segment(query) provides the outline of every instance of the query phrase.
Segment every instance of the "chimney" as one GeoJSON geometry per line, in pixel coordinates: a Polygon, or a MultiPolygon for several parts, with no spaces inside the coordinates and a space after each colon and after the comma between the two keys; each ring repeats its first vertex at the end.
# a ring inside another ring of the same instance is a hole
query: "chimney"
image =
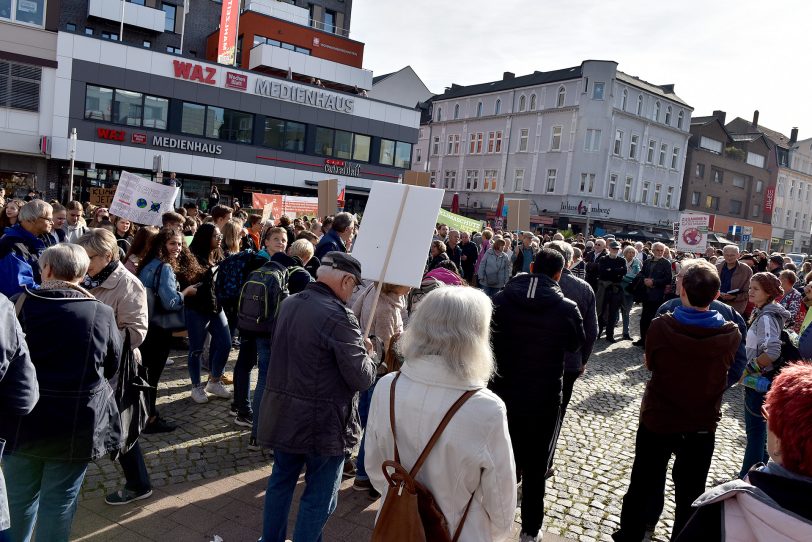
{"type": "Polygon", "coordinates": [[[797,141],[798,133],[798,129],[797,127],[793,127],[791,131],[791,135],[790,137],[789,144],[790,146],[794,145],[797,141]]]}
{"type": "Polygon", "coordinates": [[[753,116],[752,126],[753,128],[757,128],[758,126],[759,115],[759,111],[757,110],[755,110],[753,116]]]}
{"type": "Polygon", "coordinates": [[[663,91],[664,93],[669,94],[673,94],[675,85],[673,84],[666,84],[664,85],[660,85],[660,87],[663,91]]]}
{"type": "Polygon", "coordinates": [[[515,73],[511,72],[503,72],[503,80],[507,80],[514,79],[515,77],[515,73]]]}
{"type": "Polygon", "coordinates": [[[719,120],[719,122],[723,125],[725,124],[726,116],[726,112],[721,110],[714,110],[712,114],[712,116],[719,120]]]}

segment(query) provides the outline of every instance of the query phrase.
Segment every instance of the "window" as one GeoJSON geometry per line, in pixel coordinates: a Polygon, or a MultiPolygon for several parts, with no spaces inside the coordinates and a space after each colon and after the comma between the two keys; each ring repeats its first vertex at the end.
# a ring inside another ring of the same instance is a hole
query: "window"
{"type": "Polygon", "coordinates": [[[765,163],[765,156],[749,152],[748,151],[747,155],[746,162],[751,165],[758,167],[763,168],[765,163]]]}
{"type": "Polygon", "coordinates": [[[518,152],[528,152],[529,134],[529,129],[521,129],[520,133],[518,152]]]}
{"type": "Polygon", "coordinates": [[[476,112],[476,117],[481,117],[482,115],[483,108],[483,104],[482,102],[478,102],[476,112]]]}
{"type": "Polygon", "coordinates": [[[601,130],[593,129],[587,129],[584,150],[587,151],[599,151],[600,149],[601,130]]]}
{"type": "Polygon", "coordinates": [[[206,120],[205,133],[206,137],[242,143],[252,143],[253,119],[253,115],[249,113],[245,113],[228,109],[210,106],[206,106],[206,120]]]}
{"type": "Polygon", "coordinates": [[[557,151],[561,150],[562,131],[563,127],[561,126],[553,126],[551,132],[551,136],[550,151],[557,151]]]}
{"type": "Polygon", "coordinates": [[[675,170],[678,169],[678,160],[679,162],[680,149],[676,147],[674,147],[672,151],[671,164],[671,169],[675,170]]]}
{"type": "Polygon", "coordinates": [[[636,113],[638,116],[642,115],[643,103],[643,98],[642,94],[638,95],[637,102],[636,113]]]}
{"type": "Polygon", "coordinates": [[[555,191],[556,178],[557,174],[557,169],[548,169],[547,172],[546,188],[546,192],[551,193],[555,191]]]}
{"type": "Polygon", "coordinates": [[[702,136],[700,139],[700,148],[713,152],[717,154],[721,154],[722,148],[722,142],[720,141],[709,138],[702,136]]]}
{"type": "Polygon", "coordinates": [[[497,187],[498,171],[496,170],[485,170],[483,176],[483,189],[487,191],[496,191],[497,187]]]}
{"type": "Polygon", "coordinates": [[[732,183],[734,187],[741,188],[745,188],[746,181],[745,177],[741,175],[733,174],[732,183]]]}
{"type": "Polygon", "coordinates": [[[500,130],[495,132],[488,132],[487,153],[501,153],[502,133],[500,130]]]}
{"type": "Polygon", "coordinates": [[[757,179],[755,192],[757,193],[761,193],[763,189],[763,181],[757,179]]]}
{"type": "Polygon", "coordinates": [[[185,134],[203,136],[205,132],[206,106],[202,105],[184,102],[182,105],[182,113],[181,132],[185,134]]]}
{"type": "Polygon", "coordinates": [[[667,145],[665,144],[661,144],[660,149],[658,165],[661,167],[665,167],[665,162],[667,151],[667,145]]]}
{"type": "Polygon", "coordinates": [[[444,177],[444,187],[450,189],[456,189],[456,178],[457,170],[446,170],[444,177]]]}
{"type": "Polygon", "coordinates": [[[522,192],[524,183],[524,177],[525,169],[516,169],[514,175],[514,192],[522,192]]]}
{"type": "Polygon", "coordinates": [[[680,129],[684,128],[683,127],[684,116],[684,112],[681,110],[678,115],[677,126],[680,129]]]}
{"type": "Polygon", "coordinates": [[[384,165],[390,165],[390,166],[394,164],[395,146],[395,142],[391,140],[381,139],[380,145],[379,158],[378,163],[384,165]]]}
{"type": "Polygon", "coordinates": [[[72,23],[67,23],[66,26],[66,30],[69,32],[76,32],[77,28],[76,24],[72,23]]]}
{"type": "Polygon", "coordinates": [[[164,130],[167,128],[169,104],[169,100],[165,98],[155,97],[156,96],[144,95],[143,118],[142,125],[147,128],[152,128],[164,130]]]}
{"type": "Polygon", "coordinates": [[[594,185],[596,176],[594,173],[586,174],[588,173],[581,173],[580,192],[585,192],[592,193],[594,189],[594,185]]]}
{"type": "Polygon", "coordinates": [[[254,35],[252,48],[264,44],[285,49],[288,50],[298,52],[307,55],[311,55],[311,49],[304,48],[288,43],[281,42],[273,39],[258,35],[254,35]]]}
{"type": "Polygon", "coordinates": [[[522,95],[519,100],[519,111],[521,112],[525,111],[526,103],[526,96],[522,95]]]}
{"type": "Polygon", "coordinates": [[[719,208],[719,198],[714,196],[707,196],[705,202],[705,207],[712,210],[718,210],[719,208]]]}
{"type": "Polygon", "coordinates": [[[395,161],[394,166],[398,168],[409,169],[411,166],[412,145],[404,142],[396,142],[395,161]]]}
{"type": "Polygon", "coordinates": [[[662,187],[661,183],[654,186],[656,187],[655,188],[653,200],[653,206],[659,206],[660,204],[660,196],[662,187]]]}
{"type": "Polygon", "coordinates": [[[29,111],[39,111],[40,95],[41,67],[0,60],[0,106],[29,111]]]}
{"type": "Polygon", "coordinates": [[[795,180],[791,180],[790,184],[789,197],[789,198],[793,198],[794,197],[795,185],[795,180]]]}
{"type": "Polygon", "coordinates": [[[793,225],[793,228],[797,229],[798,227],[799,216],[799,212],[796,211],[795,213],[793,225]]]}
{"type": "Polygon", "coordinates": [[[653,119],[655,122],[659,122],[660,118],[661,109],[661,105],[659,101],[657,101],[656,103],[655,101],[655,106],[653,119]]]}
{"type": "Polygon", "coordinates": [[[784,196],[784,184],[785,178],[779,178],[777,185],[776,191],[778,196],[784,196]]]}
{"type": "Polygon", "coordinates": [[[469,136],[469,154],[481,154],[483,150],[483,133],[479,132],[480,133],[471,133],[469,136]]]}
{"type": "Polygon", "coordinates": [[[447,136],[447,150],[446,155],[453,155],[459,153],[459,134],[451,134],[447,136]]]}
{"type": "Polygon", "coordinates": [[[440,107],[437,108],[436,120],[437,122],[441,122],[442,120],[442,108],[440,107]]]}
{"type": "Polygon", "coordinates": [[[494,115],[499,115],[501,112],[501,99],[497,99],[495,103],[494,111],[494,115]]]}
{"type": "Polygon", "coordinates": [[[140,93],[122,90],[116,90],[113,105],[112,122],[132,126],[140,126],[141,124],[143,95],[140,93]]]}
{"type": "Polygon", "coordinates": [[[459,104],[455,104],[454,109],[454,115],[453,117],[455,120],[459,118],[460,107],[459,104]]]}
{"type": "Polygon", "coordinates": [[[712,168],[712,177],[713,181],[720,184],[723,183],[723,173],[722,171],[715,168],[712,168]]]}
{"type": "Polygon", "coordinates": [[[334,130],[321,127],[316,127],[315,136],[315,153],[324,156],[333,156],[334,152],[333,142],[334,136],[334,130]]]}
{"type": "Polygon", "coordinates": [[[629,153],[629,159],[637,159],[637,151],[639,139],[639,135],[633,134],[631,137],[629,153]]]}
{"type": "Polygon", "coordinates": [[[529,107],[531,111],[535,111],[536,109],[536,99],[537,99],[535,94],[532,94],[530,98],[530,107],[529,107]]]}
{"type": "Polygon", "coordinates": [[[613,148],[613,154],[617,156],[621,155],[622,148],[623,132],[620,130],[616,130],[613,148]]]}
{"type": "Polygon", "coordinates": [[[674,191],[674,187],[668,187],[667,191],[666,200],[666,205],[665,203],[666,208],[672,208],[673,197],[674,191]]]}
{"type": "Polygon", "coordinates": [[[118,41],[119,37],[117,33],[113,33],[105,31],[104,30],[101,34],[101,38],[104,39],[114,41],[118,41]]]}
{"type": "Polygon", "coordinates": [[[648,148],[647,153],[647,160],[645,160],[649,163],[653,163],[654,159],[654,154],[655,150],[656,142],[655,140],[649,140],[648,148]]]}
{"type": "Polygon", "coordinates": [[[166,49],[167,53],[176,54],[181,54],[181,52],[179,48],[171,46],[167,46],[166,49]]]}
{"type": "Polygon", "coordinates": [[[144,48],[151,48],[151,41],[147,40],[144,40],[142,44],[144,48]]]}
{"type": "Polygon", "coordinates": [[[691,205],[694,206],[698,206],[700,202],[701,198],[701,193],[697,191],[693,191],[691,195],[691,205]]]}
{"type": "Polygon", "coordinates": [[[625,111],[627,106],[628,96],[628,90],[624,89],[622,93],[621,106],[621,110],[625,111]]]}
{"type": "MultiPolygon", "coordinates": [[[[358,134],[354,134],[353,160],[367,162],[369,161],[371,145],[371,137],[369,136],[358,134]]],[[[290,125],[294,125],[295,130],[294,135],[295,134],[293,142],[297,144],[301,141],[301,147],[304,148],[305,130],[305,124],[288,122],[288,129],[290,129],[290,125]]]]}
{"type": "Polygon", "coordinates": [[[608,190],[608,198],[613,199],[615,198],[618,177],[615,173],[610,175],[608,190]]]}
{"type": "Polygon", "coordinates": [[[84,30],[85,35],[92,36],[94,35],[94,29],[90,27],[86,27],[84,30]]]}
{"type": "Polygon", "coordinates": [[[15,22],[29,24],[39,26],[43,26],[44,22],[45,4],[45,0],[0,0],[0,19],[6,19],[15,22]]]}
{"type": "Polygon", "coordinates": [[[465,190],[475,190],[478,188],[479,170],[466,170],[466,183],[465,190]]]}
{"type": "Polygon", "coordinates": [[[666,109],[665,120],[665,124],[670,126],[671,122],[672,112],[672,108],[669,104],[666,109]]]}
{"type": "Polygon", "coordinates": [[[643,188],[641,198],[641,203],[647,204],[649,195],[650,185],[651,184],[648,180],[643,183],[643,188]]]}
{"type": "Polygon", "coordinates": [[[436,185],[436,178],[437,172],[432,170],[431,172],[430,170],[430,185],[431,187],[435,187],[436,185]]]}
{"type": "Polygon", "coordinates": [[[704,164],[698,163],[696,165],[695,176],[698,178],[704,178],[705,166],[704,164]]]}
{"type": "Polygon", "coordinates": [[[789,210],[787,210],[785,222],[785,226],[789,227],[791,216],[791,211],[789,210]]]}
{"type": "Polygon", "coordinates": [[[631,176],[627,176],[625,180],[623,199],[627,202],[631,201],[632,187],[633,183],[633,179],[631,176]]]}
{"type": "Polygon", "coordinates": [[[305,128],[304,124],[268,117],[265,120],[263,144],[270,147],[295,152],[304,152],[305,128]]]}
{"type": "Polygon", "coordinates": [[[432,151],[432,155],[439,155],[440,137],[438,136],[433,137],[432,151]]]}
{"type": "Polygon", "coordinates": [[[557,98],[556,107],[560,108],[564,107],[566,95],[566,91],[565,87],[561,86],[558,91],[557,98]]]}
{"type": "Polygon", "coordinates": [[[603,100],[604,98],[605,82],[595,82],[593,85],[593,94],[592,98],[595,100],[603,100]]]}
{"type": "Polygon", "coordinates": [[[175,22],[176,18],[177,6],[172,4],[162,3],[162,9],[165,13],[165,31],[174,32],[175,28],[175,22]]]}

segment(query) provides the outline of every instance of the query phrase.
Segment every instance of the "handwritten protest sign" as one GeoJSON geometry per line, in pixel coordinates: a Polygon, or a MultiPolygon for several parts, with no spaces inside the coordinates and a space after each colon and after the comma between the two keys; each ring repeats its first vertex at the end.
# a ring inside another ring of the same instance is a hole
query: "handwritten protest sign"
{"type": "Polygon", "coordinates": [[[116,191],[109,209],[110,214],[125,218],[138,224],[147,225],[162,226],[162,213],[173,211],[179,188],[156,183],[125,171],[122,171],[116,191]]]}

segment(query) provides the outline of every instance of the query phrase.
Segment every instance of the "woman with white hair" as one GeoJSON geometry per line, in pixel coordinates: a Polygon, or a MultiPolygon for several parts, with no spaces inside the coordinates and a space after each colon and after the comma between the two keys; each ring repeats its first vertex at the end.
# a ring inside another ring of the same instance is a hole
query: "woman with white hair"
{"type": "Polygon", "coordinates": [[[36,372],[40,398],[33,411],[25,416],[0,416],[0,438],[6,440],[6,455],[3,459],[3,470],[6,478],[11,519],[10,540],[30,541],[36,524],[37,541],[67,542],[80,490],[89,462],[120,448],[123,442],[119,414],[109,381],[118,370],[122,344],[112,309],[99,301],[79,284],[86,274],[90,261],[84,249],[77,245],[64,243],[45,250],[39,258],[42,280],[39,290],[26,289],[17,303],[19,318],[36,372]]]}
{"type": "Polygon", "coordinates": [[[630,320],[630,312],[634,302],[633,295],[627,291],[627,288],[641,270],[642,266],[641,260],[637,258],[637,251],[635,247],[628,245],[622,251],[626,266],[626,273],[622,280],[622,288],[623,294],[621,306],[621,311],[623,327],[623,340],[633,340],[630,334],[629,326],[630,320]]]}
{"type": "Polygon", "coordinates": [[[400,372],[382,377],[372,398],[365,447],[365,464],[374,488],[384,496],[383,509],[389,484],[381,469],[383,461],[395,459],[396,449],[400,464],[407,470],[412,468],[447,411],[468,390],[477,390],[458,410],[440,436],[416,477],[432,494],[447,521],[450,533],[460,532],[459,539],[467,542],[503,540],[509,537],[516,505],[515,469],[504,404],[486,385],[496,369],[490,345],[491,302],[485,294],[473,288],[439,288],[426,295],[414,313],[400,341],[404,362],[400,372]],[[397,448],[390,423],[390,395],[394,392],[394,424],[397,434],[397,448]]]}

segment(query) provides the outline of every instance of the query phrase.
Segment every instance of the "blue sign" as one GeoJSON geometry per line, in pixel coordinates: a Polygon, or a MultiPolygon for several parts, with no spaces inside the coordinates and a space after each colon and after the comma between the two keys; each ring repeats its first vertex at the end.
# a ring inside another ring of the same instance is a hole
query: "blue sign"
{"type": "Polygon", "coordinates": [[[506,203],[504,206],[503,204],[502,215],[503,217],[507,217],[508,215],[508,206],[506,203]]]}
{"type": "Polygon", "coordinates": [[[751,242],[751,235],[747,234],[745,234],[741,236],[742,243],[746,245],[746,244],[751,242]]]}

